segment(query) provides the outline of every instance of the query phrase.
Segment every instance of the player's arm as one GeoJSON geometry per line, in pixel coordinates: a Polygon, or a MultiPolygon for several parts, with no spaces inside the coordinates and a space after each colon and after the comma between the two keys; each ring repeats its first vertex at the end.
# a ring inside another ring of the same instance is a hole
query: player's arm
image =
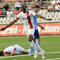
{"type": "Polygon", "coordinates": [[[42,29],[44,29],[44,27],[39,24],[36,24],[42,29]]]}
{"type": "Polygon", "coordinates": [[[13,21],[9,24],[3,28],[0,29],[0,31],[2,31],[14,24],[14,23],[18,21],[16,20],[13,21]]]}
{"type": "Polygon", "coordinates": [[[3,56],[11,56],[15,54],[13,54],[6,54],[3,56]]]}
{"type": "Polygon", "coordinates": [[[53,19],[48,19],[40,15],[35,13],[34,11],[30,11],[30,14],[34,15],[32,16],[37,16],[39,18],[47,20],[51,20],[53,19]]]}
{"type": "Polygon", "coordinates": [[[37,16],[39,18],[47,20],[51,20],[53,19],[48,19],[38,14],[34,15],[37,16]]]}
{"type": "Polygon", "coordinates": [[[9,24],[3,28],[0,29],[0,31],[2,31],[9,27],[19,20],[21,15],[20,12],[16,17],[16,19],[9,24]]]}
{"type": "Polygon", "coordinates": [[[11,52],[6,52],[5,50],[4,55],[5,56],[10,56],[15,55],[14,51],[16,51],[16,48],[13,48],[15,49],[11,52]]]}
{"type": "Polygon", "coordinates": [[[4,52],[3,55],[6,56],[10,56],[14,55],[14,53],[10,53],[4,52]]]}

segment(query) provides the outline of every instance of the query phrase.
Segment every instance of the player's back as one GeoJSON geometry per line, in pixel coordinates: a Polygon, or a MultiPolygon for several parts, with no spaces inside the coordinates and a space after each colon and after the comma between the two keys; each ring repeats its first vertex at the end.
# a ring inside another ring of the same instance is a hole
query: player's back
{"type": "Polygon", "coordinates": [[[14,46],[11,46],[7,47],[5,50],[4,48],[4,52],[11,53],[12,53],[15,47],[14,46]]]}
{"type": "Polygon", "coordinates": [[[16,45],[13,46],[17,49],[13,52],[16,54],[22,54],[23,50],[24,51],[26,50],[22,47],[16,44],[16,45]]]}
{"type": "Polygon", "coordinates": [[[26,50],[22,47],[18,45],[13,45],[15,46],[10,46],[5,49],[4,52],[11,53],[15,52],[13,53],[15,54],[21,54],[23,53],[21,52],[26,50]]]}

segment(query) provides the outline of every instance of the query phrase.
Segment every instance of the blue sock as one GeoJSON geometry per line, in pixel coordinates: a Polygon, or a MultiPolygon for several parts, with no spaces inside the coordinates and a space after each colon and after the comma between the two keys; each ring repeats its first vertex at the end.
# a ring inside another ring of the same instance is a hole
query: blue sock
{"type": "Polygon", "coordinates": [[[30,46],[30,55],[32,55],[34,51],[34,50],[32,46],[30,46]]]}
{"type": "MultiPolygon", "coordinates": [[[[37,40],[36,45],[40,47],[40,41],[39,43],[37,40]]],[[[39,48],[38,51],[39,52],[40,52],[39,48]]]]}

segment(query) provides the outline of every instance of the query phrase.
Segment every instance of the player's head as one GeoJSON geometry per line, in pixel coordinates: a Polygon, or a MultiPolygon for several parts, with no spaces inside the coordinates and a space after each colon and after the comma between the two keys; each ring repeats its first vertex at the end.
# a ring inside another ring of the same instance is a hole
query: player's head
{"type": "Polygon", "coordinates": [[[38,12],[40,10],[40,6],[38,5],[34,5],[33,8],[35,12],[38,12]]]}
{"type": "Polygon", "coordinates": [[[4,56],[3,53],[3,51],[0,51],[0,56],[4,56]]]}
{"type": "Polygon", "coordinates": [[[26,13],[26,8],[23,4],[20,8],[23,12],[24,13],[26,13]]]}

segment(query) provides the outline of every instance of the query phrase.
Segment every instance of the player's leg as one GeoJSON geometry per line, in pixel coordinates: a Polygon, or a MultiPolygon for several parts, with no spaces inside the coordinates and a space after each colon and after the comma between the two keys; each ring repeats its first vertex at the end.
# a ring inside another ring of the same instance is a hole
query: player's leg
{"type": "MultiPolygon", "coordinates": [[[[34,57],[37,58],[38,57],[38,53],[37,48],[38,50],[36,43],[34,41],[33,36],[29,35],[29,38],[30,44],[34,51],[33,50],[32,52],[34,52],[34,57]]],[[[31,49],[31,48],[30,47],[30,49],[31,49]]],[[[31,53],[31,50],[30,52],[31,53]]]]}
{"type": "Polygon", "coordinates": [[[42,55],[42,58],[44,58],[45,51],[40,47],[40,36],[38,30],[35,30],[34,37],[35,41],[36,39],[36,44],[38,47],[38,53],[42,55]]]}
{"type": "Polygon", "coordinates": [[[30,45],[30,48],[29,55],[33,55],[34,51],[34,49],[32,45],[30,45]]]}
{"type": "Polygon", "coordinates": [[[42,54],[42,59],[46,58],[45,57],[45,52],[40,46],[40,42],[39,44],[40,40],[40,39],[37,38],[36,40],[36,44],[38,47],[38,52],[41,56],[42,54]]]}
{"type": "MultiPolygon", "coordinates": [[[[37,55],[38,57],[37,46],[33,37],[35,30],[34,29],[30,29],[29,34],[29,40],[31,45],[31,49],[34,49],[35,54],[34,56],[36,59],[37,55]]],[[[31,52],[32,52],[32,51],[31,50],[31,52]]]]}
{"type": "MultiPolygon", "coordinates": [[[[35,44],[36,42],[36,45],[40,47],[40,42],[39,35],[35,30],[34,35],[34,39],[36,40],[35,44]]],[[[34,50],[31,44],[30,49],[30,54],[32,55],[34,51],[34,50]]],[[[40,52],[40,50],[37,51],[40,52]]]]}
{"type": "MultiPolygon", "coordinates": [[[[34,34],[34,38],[36,42],[36,44],[38,47],[39,48],[40,48],[40,36],[38,30],[35,30],[34,34]]],[[[40,50],[38,48],[38,52],[40,52],[40,50]]]]}

